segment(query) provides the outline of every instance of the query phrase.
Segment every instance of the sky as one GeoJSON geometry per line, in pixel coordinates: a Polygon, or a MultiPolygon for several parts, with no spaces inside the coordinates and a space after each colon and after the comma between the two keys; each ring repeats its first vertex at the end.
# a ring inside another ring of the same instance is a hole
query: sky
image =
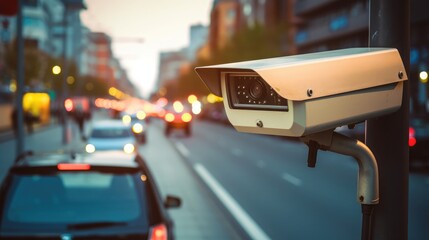
{"type": "Polygon", "coordinates": [[[88,27],[91,31],[104,32],[112,38],[112,49],[115,55],[120,61],[122,66],[126,69],[131,82],[136,86],[143,97],[148,97],[153,90],[158,75],[159,55],[160,51],[174,51],[188,46],[189,42],[189,30],[191,25],[200,23],[204,25],[209,25],[210,12],[213,0],[84,0],[87,8],[81,12],[81,19],[84,25],[88,27]]]}

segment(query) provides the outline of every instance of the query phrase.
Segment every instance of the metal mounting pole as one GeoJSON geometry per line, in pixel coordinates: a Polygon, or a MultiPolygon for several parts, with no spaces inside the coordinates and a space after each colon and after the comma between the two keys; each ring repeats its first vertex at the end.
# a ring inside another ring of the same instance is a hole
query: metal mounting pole
{"type": "Polygon", "coordinates": [[[318,149],[329,151],[353,157],[357,161],[359,168],[357,190],[357,200],[362,206],[362,234],[361,239],[364,240],[371,239],[372,233],[372,214],[374,206],[379,203],[379,179],[377,162],[371,150],[363,143],[355,139],[350,138],[331,130],[324,132],[318,133],[300,138],[304,142],[309,146],[309,167],[314,167],[316,162],[317,152],[318,149]]]}
{"type": "MultiPolygon", "coordinates": [[[[329,151],[353,157],[357,162],[359,167],[357,193],[357,201],[362,204],[378,204],[379,200],[379,185],[378,168],[376,160],[372,152],[364,143],[332,131],[328,131],[305,136],[300,139],[307,144],[315,142],[318,149],[329,151]]],[[[315,151],[315,149],[310,149],[310,152],[315,151]]],[[[315,146],[312,144],[308,146],[315,146]]]]}
{"type": "MultiPolygon", "coordinates": [[[[408,239],[408,185],[409,157],[408,142],[409,110],[409,83],[412,80],[404,82],[402,101],[401,107],[397,112],[384,116],[368,120],[366,123],[366,138],[365,142],[371,149],[377,157],[379,167],[380,183],[380,195],[383,200],[374,211],[373,222],[373,238],[379,240],[404,239],[408,239]]],[[[405,69],[409,73],[410,53],[410,0],[370,0],[370,14],[369,47],[388,47],[397,48],[402,58],[405,69]]]]}
{"type": "Polygon", "coordinates": [[[332,136],[332,145],[326,150],[349,156],[352,156],[357,162],[359,166],[358,179],[358,183],[357,200],[362,204],[379,204],[379,183],[378,168],[376,160],[373,154],[369,148],[363,143],[359,141],[345,136],[338,133],[334,132],[332,136]]]}

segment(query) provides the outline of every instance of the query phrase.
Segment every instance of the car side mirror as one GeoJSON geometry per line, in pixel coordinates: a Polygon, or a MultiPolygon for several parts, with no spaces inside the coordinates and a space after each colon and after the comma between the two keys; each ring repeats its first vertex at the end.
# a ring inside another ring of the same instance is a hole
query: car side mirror
{"type": "Polygon", "coordinates": [[[164,201],[164,207],[169,208],[176,208],[181,206],[181,199],[178,197],[170,195],[167,195],[164,201]]]}

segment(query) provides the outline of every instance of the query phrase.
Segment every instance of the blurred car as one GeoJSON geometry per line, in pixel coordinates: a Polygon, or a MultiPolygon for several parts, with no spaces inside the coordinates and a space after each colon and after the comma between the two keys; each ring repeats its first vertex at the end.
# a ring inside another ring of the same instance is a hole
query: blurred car
{"type": "Polygon", "coordinates": [[[201,113],[199,114],[199,118],[202,119],[207,120],[226,125],[231,125],[229,120],[226,114],[225,109],[223,105],[223,102],[218,102],[214,103],[209,103],[205,105],[204,106],[201,113]]]}
{"type": "Polygon", "coordinates": [[[140,143],[146,143],[147,139],[147,122],[146,124],[147,117],[145,112],[143,111],[138,111],[134,113],[127,113],[125,112],[121,113],[121,118],[123,123],[126,125],[130,126],[133,133],[136,138],[139,142],[140,143]]]}
{"type": "Polygon", "coordinates": [[[138,143],[134,135],[131,130],[130,126],[125,124],[120,120],[102,120],[102,121],[93,122],[93,126],[85,147],[86,152],[91,153],[100,150],[122,150],[127,153],[131,153],[135,151],[138,146],[138,143]]]}
{"type": "Polygon", "coordinates": [[[415,118],[410,118],[409,137],[409,148],[410,166],[419,164],[425,167],[429,167],[429,122],[421,118],[417,118],[413,117],[415,118]]]}
{"type": "Polygon", "coordinates": [[[151,174],[142,157],[136,154],[126,154],[120,151],[107,151],[90,154],[46,154],[26,156],[21,157],[10,169],[0,189],[0,239],[169,239],[173,239],[173,222],[165,209],[172,207],[180,207],[181,199],[169,195],[163,200],[151,174]]]}
{"type": "Polygon", "coordinates": [[[191,124],[193,117],[190,106],[185,105],[179,101],[175,101],[174,103],[165,107],[165,113],[164,117],[165,125],[165,135],[168,136],[170,135],[172,130],[177,130],[175,129],[184,130],[187,137],[191,136],[191,124]]]}

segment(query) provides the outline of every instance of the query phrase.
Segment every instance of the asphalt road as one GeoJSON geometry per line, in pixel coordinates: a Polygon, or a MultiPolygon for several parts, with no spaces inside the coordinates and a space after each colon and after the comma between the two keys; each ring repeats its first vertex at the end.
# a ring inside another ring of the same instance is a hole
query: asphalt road
{"type": "MultiPolygon", "coordinates": [[[[360,204],[356,201],[357,165],[352,158],[328,152],[319,151],[316,168],[307,168],[307,148],[303,143],[278,137],[240,133],[236,132],[233,128],[208,122],[194,121],[193,134],[189,139],[181,132],[174,133],[170,139],[184,158],[206,184],[215,194],[219,200],[249,235],[256,239],[360,239],[361,227],[361,215],[360,204]]],[[[429,234],[428,221],[429,223],[429,174],[410,173],[409,239],[425,239],[429,234]]]]}
{"type": "MultiPolygon", "coordinates": [[[[361,223],[360,204],[356,201],[357,165],[350,157],[319,151],[316,169],[306,167],[307,148],[304,144],[284,138],[261,135],[239,133],[231,127],[204,121],[195,121],[192,128],[193,134],[188,139],[182,131],[174,132],[167,140],[163,133],[163,123],[156,119],[149,127],[149,142],[139,150],[144,154],[151,154],[155,161],[162,151],[163,159],[182,158],[187,166],[186,175],[190,172],[196,176],[195,181],[200,181],[194,188],[206,187],[212,198],[223,210],[218,217],[210,220],[230,218],[230,222],[236,222],[230,227],[240,227],[242,232],[255,239],[360,239],[361,223]],[[168,141],[177,151],[165,151],[168,141]]],[[[429,235],[429,173],[411,173],[409,193],[409,240],[427,239],[429,235]]],[[[52,127],[27,138],[27,145],[41,151],[61,147],[59,130],[52,127]]],[[[2,178],[14,156],[15,144],[14,140],[0,142],[0,149],[2,157],[0,176],[2,178]]],[[[180,182],[171,182],[167,183],[170,189],[179,189],[180,182]]],[[[183,227],[189,228],[196,227],[182,222],[183,227]]],[[[193,232],[183,232],[183,236],[190,236],[193,232]]],[[[206,218],[197,218],[202,222],[207,222],[206,218]]],[[[192,204],[189,208],[199,211],[192,204]]],[[[185,171],[182,167],[174,171],[185,171]]],[[[182,213],[188,217],[193,214],[182,213]]],[[[208,217],[213,214],[204,214],[208,217]]],[[[230,239],[236,238],[235,234],[230,239]]]]}

